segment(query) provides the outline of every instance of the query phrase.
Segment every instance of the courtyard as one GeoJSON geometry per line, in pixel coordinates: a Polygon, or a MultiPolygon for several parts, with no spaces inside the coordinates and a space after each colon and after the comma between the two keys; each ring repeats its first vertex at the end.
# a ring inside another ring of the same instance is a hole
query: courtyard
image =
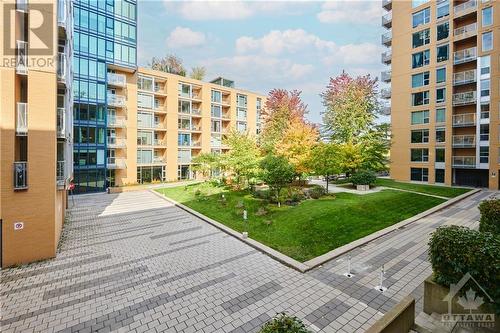
{"type": "Polygon", "coordinates": [[[69,211],[69,219],[65,226],[58,256],[54,259],[2,271],[2,332],[87,332],[96,331],[149,332],[253,332],[278,312],[283,311],[298,316],[315,332],[363,332],[406,295],[411,294],[417,299],[417,314],[422,308],[422,281],[432,273],[427,257],[427,242],[430,233],[440,225],[453,224],[476,227],[479,216],[478,203],[490,196],[493,192],[481,191],[459,202],[371,242],[304,274],[287,267],[148,191],[77,196],[69,211]],[[385,285],[389,288],[383,294],[375,289],[382,264],[386,271],[385,285]],[[348,256],[352,257],[353,279],[345,277],[348,256]]]}

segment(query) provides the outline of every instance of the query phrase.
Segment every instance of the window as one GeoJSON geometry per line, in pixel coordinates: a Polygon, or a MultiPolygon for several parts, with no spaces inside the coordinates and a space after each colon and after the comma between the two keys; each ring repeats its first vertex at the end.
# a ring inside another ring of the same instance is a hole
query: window
{"type": "Polygon", "coordinates": [[[484,27],[492,25],[493,21],[493,17],[492,13],[493,11],[493,7],[487,7],[482,10],[482,26],[484,27]]]}
{"type": "Polygon", "coordinates": [[[412,106],[417,106],[429,104],[429,91],[424,91],[422,92],[412,93],[412,106]]]}
{"type": "Polygon", "coordinates": [[[178,113],[191,113],[191,103],[192,102],[188,101],[179,100],[178,103],[178,113]]]}
{"type": "Polygon", "coordinates": [[[247,97],[246,95],[242,95],[238,94],[237,97],[237,106],[239,107],[246,108],[247,106],[247,97]]]}
{"type": "Polygon", "coordinates": [[[247,119],[247,110],[244,108],[237,108],[237,119],[239,120],[246,121],[247,119]]]}
{"type": "Polygon", "coordinates": [[[429,111],[427,110],[423,111],[416,111],[411,113],[411,123],[412,125],[421,124],[425,124],[429,123],[429,111]]]}
{"type": "Polygon", "coordinates": [[[422,10],[417,12],[412,15],[413,21],[413,28],[414,28],[420,25],[426,24],[430,22],[430,8],[426,8],[422,10]]]}
{"type": "Polygon", "coordinates": [[[237,122],[237,130],[242,133],[246,131],[247,130],[247,126],[246,122],[237,122]]]}
{"type": "Polygon", "coordinates": [[[489,141],[489,124],[481,124],[480,127],[480,141],[489,141]]]}
{"type": "Polygon", "coordinates": [[[219,118],[221,117],[222,109],[220,105],[211,105],[211,116],[214,117],[219,118]]]}
{"type": "Polygon", "coordinates": [[[179,96],[189,98],[193,97],[192,96],[192,90],[191,85],[187,84],[179,83],[178,86],[178,92],[179,96]]]}
{"type": "Polygon", "coordinates": [[[411,171],[411,175],[410,179],[413,181],[428,181],[428,168],[411,168],[410,173],[411,171]]]}
{"type": "Polygon", "coordinates": [[[490,56],[485,56],[481,57],[481,69],[480,73],[481,75],[485,75],[490,73],[490,56]]]}
{"type": "Polygon", "coordinates": [[[481,146],[483,147],[480,147],[480,163],[489,163],[489,147],[485,146],[481,146]]]}
{"type": "Polygon", "coordinates": [[[211,93],[211,101],[215,103],[221,103],[222,99],[222,95],[220,91],[212,90],[211,93]]]}
{"type": "Polygon", "coordinates": [[[488,103],[484,103],[480,105],[481,113],[481,119],[489,119],[490,104],[488,103]]]}
{"type": "Polygon", "coordinates": [[[435,162],[440,163],[444,163],[445,161],[445,149],[443,148],[436,148],[435,151],[435,156],[436,154],[435,161],[435,162]]]}
{"type": "Polygon", "coordinates": [[[138,93],[137,96],[137,104],[139,108],[149,108],[149,109],[153,108],[153,96],[151,95],[144,94],[138,93]]]}
{"type": "Polygon", "coordinates": [[[415,88],[427,85],[429,84],[429,71],[421,73],[412,75],[412,88],[415,88]]]}
{"type": "Polygon", "coordinates": [[[426,29],[421,31],[413,33],[412,36],[412,40],[413,48],[419,47],[430,43],[430,29],[426,29]]]}
{"type": "Polygon", "coordinates": [[[493,32],[490,31],[482,34],[482,51],[484,52],[491,51],[493,47],[493,32]]]}
{"type": "Polygon", "coordinates": [[[436,18],[439,19],[449,15],[449,1],[447,0],[443,1],[438,1],[438,3],[436,7],[436,18]]]}
{"type": "Polygon", "coordinates": [[[446,80],[446,68],[442,67],[444,68],[438,68],[436,71],[436,83],[444,83],[446,80]]]}
{"type": "Polygon", "coordinates": [[[142,90],[153,91],[153,79],[150,77],[146,77],[140,76],[138,77],[138,81],[137,83],[138,89],[142,90]]]}
{"type": "Polygon", "coordinates": [[[412,55],[412,68],[418,68],[429,64],[430,58],[430,51],[428,50],[424,50],[426,51],[419,52],[412,55]]]}
{"type": "Polygon", "coordinates": [[[440,109],[436,109],[436,123],[441,123],[446,121],[446,109],[444,108],[438,108],[440,109]]]}
{"type": "Polygon", "coordinates": [[[435,182],[438,183],[444,183],[445,181],[445,170],[443,169],[435,169],[435,182]]]}
{"type": "Polygon", "coordinates": [[[211,123],[211,131],[216,133],[220,133],[221,131],[221,121],[219,120],[212,120],[211,123]]]}
{"type": "Polygon", "coordinates": [[[445,137],[446,131],[445,133],[445,128],[436,128],[436,143],[444,143],[445,141],[445,137]]]}
{"type": "Polygon", "coordinates": [[[415,8],[426,3],[430,1],[431,0],[412,0],[412,8],[415,8]]]}
{"type": "Polygon", "coordinates": [[[440,24],[437,27],[437,39],[438,41],[449,37],[449,22],[444,22],[446,23],[440,24]]]}
{"type": "Polygon", "coordinates": [[[429,150],[426,148],[418,148],[416,149],[411,149],[411,162],[428,162],[429,158],[429,150]]]}
{"type": "Polygon", "coordinates": [[[187,146],[191,145],[191,134],[189,133],[178,133],[178,146],[187,146]]]}
{"type": "Polygon", "coordinates": [[[436,89],[436,103],[442,103],[446,101],[446,88],[440,88],[436,89]]]}
{"type": "Polygon", "coordinates": [[[438,46],[437,49],[437,62],[440,62],[448,60],[449,56],[449,47],[447,43],[446,45],[438,46]]]}
{"type": "Polygon", "coordinates": [[[481,88],[481,97],[485,97],[490,96],[490,80],[488,79],[484,79],[486,80],[481,80],[480,86],[481,88]]]}
{"type": "Polygon", "coordinates": [[[412,130],[411,133],[411,143],[428,143],[429,141],[429,130],[427,129],[424,129],[420,130],[412,130]]]}

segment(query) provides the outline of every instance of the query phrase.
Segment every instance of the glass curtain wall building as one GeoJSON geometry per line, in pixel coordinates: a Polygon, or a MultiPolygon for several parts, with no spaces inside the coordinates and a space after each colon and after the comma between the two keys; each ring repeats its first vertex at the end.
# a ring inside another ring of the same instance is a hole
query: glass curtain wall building
{"type": "Polygon", "coordinates": [[[108,100],[112,99],[113,90],[108,88],[108,72],[112,72],[114,68],[124,68],[133,70],[137,69],[137,4],[135,0],[74,0],[74,54],[73,61],[74,79],[73,83],[74,105],[74,173],[75,193],[82,193],[104,191],[107,186],[107,172],[106,168],[107,146],[108,100]]]}

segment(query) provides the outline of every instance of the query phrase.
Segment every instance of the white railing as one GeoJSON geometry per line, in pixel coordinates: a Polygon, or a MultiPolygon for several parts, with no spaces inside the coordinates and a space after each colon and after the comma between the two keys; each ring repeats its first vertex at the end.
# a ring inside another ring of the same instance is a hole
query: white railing
{"type": "Polygon", "coordinates": [[[473,70],[469,70],[461,72],[455,73],[454,72],[453,79],[453,84],[455,85],[459,85],[471,83],[476,82],[476,71],[474,68],[473,70]]]}
{"type": "Polygon", "coordinates": [[[391,81],[391,77],[392,73],[391,70],[386,70],[388,71],[382,71],[381,74],[381,80],[384,82],[389,82],[391,81]]]}
{"type": "Polygon", "coordinates": [[[125,140],[121,138],[111,137],[107,137],[107,145],[111,148],[116,147],[114,148],[121,147],[125,147],[126,145],[126,144],[125,140]]]}
{"type": "Polygon", "coordinates": [[[165,141],[165,140],[158,139],[154,139],[153,143],[154,143],[155,146],[164,146],[166,142],[165,141]]]}
{"type": "Polygon", "coordinates": [[[473,156],[453,156],[453,161],[452,165],[453,167],[470,168],[475,168],[476,166],[476,158],[473,156]]]}
{"type": "Polygon", "coordinates": [[[392,4],[392,0],[382,0],[382,7],[384,8],[392,4]]]}
{"type": "Polygon", "coordinates": [[[57,137],[60,138],[65,138],[65,108],[58,107],[57,110],[56,126],[57,130],[57,137]]]}
{"type": "Polygon", "coordinates": [[[470,92],[466,92],[453,94],[453,104],[454,106],[470,104],[476,103],[477,98],[476,95],[476,91],[468,91],[470,92]]]}
{"type": "Polygon", "coordinates": [[[385,33],[381,36],[381,41],[383,45],[387,45],[391,43],[392,41],[392,31],[389,31],[385,33]]]}
{"type": "Polygon", "coordinates": [[[14,189],[26,189],[28,186],[27,175],[28,171],[27,166],[27,162],[22,161],[24,162],[14,162],[14,189]]]}
{"type": "Polygon", "coordinates": [[[56,179],[59,186],[64,185],[66,179],[65,176],[65,161],[57,161],[56,175],[56,179]]]}
{"type": "Polygon", "coordinates": [[[126,162],[124,158],[111,157],[107,157],[107,167],[111,169],[125,169],[126,167],[126,162]]]}
{"type": "Polygon", "coordinates": [[[197,115],[201,115],[201,110],[199,109],[194,108],[191,110],[191,114],[197,115]]]}
{"type": "Polygon", "coordinates": [[[28,0],[16,0],[16,10],[24,12],[27,12],[28,10],[28,0]]]}
{"type": "Polygon", "coordinates": [[[452,143],[453,147],[474,147],[476,142],[475,137],[475,135],[453,135],[452,139],[453,137],[452,143]]]}
{"type": "Polygon", "coordinates": [[[166,162],[162,157],[158,157],[154,156],[152,160],[152,163],[155,164],[164,164],[166,162]]]}
{"type": "Polygon", "coordinates": [[[391,51],[387,51],[387,52],[382,53],[381,58],[381,62],[384,63],[390,63],[392,59],[392,53],[391,51]]]}
{"type": "Polygon", "coordinates": [[[458,127],[463,127],[468,126],[475,125],[476,118],[476,114],[474,113],[466,113],[468,114],[463,114],[453,115],[453,121],[452,119],[453,126],[458,127]]]}
{"type": "Polygon", "coordinates": [[[20,135],[23,136],[27,135],[28,129],[28,107],[27,103],[23,103],[19,102],[17,104],[16,125],[16,135],[20,135]]]}
{"type": "Polygon", "coordinates": [[[473,23],[471,24],[454,29],[454,35],[457,39],[461,39],[476,35],[477,33],[477,23],[473,23]]]}
{"type": "Polygon", "coordinates": [[[109,105],[117,107],[125,107],[126,101],[125,96],[113,94],[108,93],[107,98],[108,105],[109,105]]]}
{"type": "Polygon", "coordinates": [[[60,52],[58,53],[57,72],[57,76],[59,80],[65,82],[66,80],[66,54],[62,52],[60,52]]]}
{"type": "Polygon", "coordinates": [[[126,85],[126,76],[123,74],[112,73],[108,72],[107,75],[107,81],[108,85],[118,86],[123,87],[126,85]]]}
{"type": "Polygon", "coordinates": [[[454,52],[454,64],[458,64],[473,61],[477,58],[477,47],[472,47],[470,48],[454,52]]]}
{"type": "Polygon", "coordinates": [[[454,7],[454,10],[455,16],[459,16],[464,14],[465,12],[469,10],[477,7],[477,1],[475,0],[469,0],[471,1],[464,2],[454,7]]]}
{"type": "Polygon", "coordinates": [[[382,26],[386,26],[391,24],[392,22],[392,11],[382,16],[382,26]]]}
{"type": "Polygon", "coordinates": [[[16,73],[21,74],[27,74],[28,70],[27,58],[28,44],[27,42],[19,40],[17,40],[16,45],[17,45],[16,64],[16,73]]]}
{"type": "Polygon", "coordinates": [[[389,88],[384,88],[386,89],[381,89],[381,92],[380,93],[382,98],[387,99],[391,98],[391,89],[389,88]]]}
{"type": "Polygon", "coordinates": [[[66,22],[66,1],[64,0],[58,0],[57,3],[57,14],[58,24],[62,26],[65,26],[66,22]]]}
{"type": "Polygon", "coordinates": [[[111,127],[125,127],[126,125],[126,118],[123,116],[112,116],[108,115],[107,121],[107,125],[111,127]]]}

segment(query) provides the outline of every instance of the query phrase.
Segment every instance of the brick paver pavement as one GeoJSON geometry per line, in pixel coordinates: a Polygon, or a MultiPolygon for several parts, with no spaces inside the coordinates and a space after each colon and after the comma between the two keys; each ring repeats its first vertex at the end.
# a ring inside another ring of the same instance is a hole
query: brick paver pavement
{"type": "Polygon", "coordinates": [[[147,191],[116,194],[81,195],[75,198],[75,206],[70,211],[70,218],[64,229],[60,252],[56,259],[2,271],[1,307],[1,332],[89,332],[94,331],[151,332],[254,332],[266,321],[278,312],[284,311],[298,316],[314,330],[324,332],[362,332],[406,295],[412,294],[418,299],[417,308],[421,309],[422,281],[432,272],[426,257],[428,235],[439,225],[451,223],[476,227],[479,216],[477,204],[493,193],[483,191],[448,208],[391,233],[305,274],[289,268],[147,191]],[[383,294],[375,289],[382,264],[386,271],[385,285],[389,288],[383,294]],[[353,278],[344,277],[348,256],[352,257],[353,278]]]}

